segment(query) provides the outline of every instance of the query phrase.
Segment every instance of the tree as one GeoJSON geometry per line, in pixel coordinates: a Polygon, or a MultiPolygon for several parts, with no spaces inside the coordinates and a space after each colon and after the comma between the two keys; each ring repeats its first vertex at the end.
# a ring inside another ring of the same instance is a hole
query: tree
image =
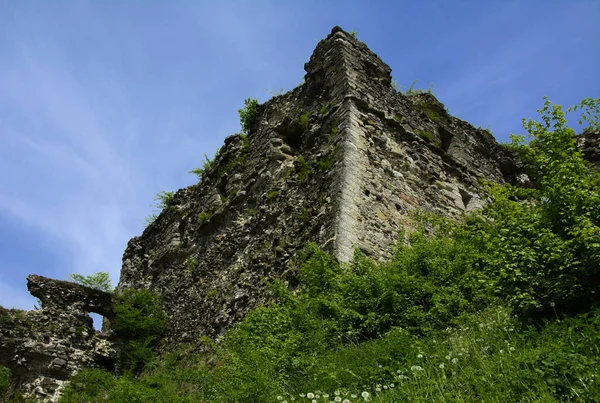
{"type": "MultiPolygon", "coordinates": [[[[538,110],[541,120],[523,119],[523,127],[527,130],[530,142],[526,145],[524,136],[512,136],[512,147],[522,155],[534,185],[534,189],[524,189],[506,185],[492,187],[491,201],[482,214],[489,219],[477,232],[480,239],[484,239],[487,251],[485,264],[493,289],[507,300],[516,311],[530,318],[553,315],[556,309],[566,313],[575,313],[587,310],[600,302],[596,291],[600,285],[600,174],[586,162],[576,145],[574,129],[568,127],[564,109],[545,98],[544,108],[538,110]]],[[[572,107],[566,111],[581,111],[580,123],[586,121],[592,130],[598,127],[600,99],[586,98],[580,105],[572,107]]]]}
{"type": "Polygon", "coordinates": [[[86,276],[76,273],[69,274],[69,278],[73,281],[84,286],[107,292],[112,292],[114,288],[112,285],[110,277],[108,272],[98,272],[86,276]]]}

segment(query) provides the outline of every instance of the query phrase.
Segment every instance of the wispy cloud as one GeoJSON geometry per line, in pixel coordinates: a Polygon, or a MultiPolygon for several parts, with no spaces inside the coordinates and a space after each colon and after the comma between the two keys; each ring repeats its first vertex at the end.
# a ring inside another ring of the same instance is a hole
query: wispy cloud
{"type": "MultiPolygon", "coordinates": [[[[97,99],[95,95],[108,93],[101,83],[84,83],[56,55],[22,46],[10,61],[0,64],[0,104],[3,112],[0,124],[3,143],[11,146],[3,149],[1,169],[11,174],[0,177],[0,186],[7,190],[0,195],[0,211],[61,242],[68,267],[57,267],[47,274],[64,278],[68,272],[90,273],[97,271],[108,271],[117,281],[124,244],[137,228],[128,218],[140,201],[140,195],[147,195],[145,177],[138,172],[134,163],[122,152],[127,151],[127,138],[135,138],[136,132],[128,132],[128,128],[135,130],[135,122],[127,123],[127,118],[116,108],[126,100],[118,99],[113,92],[109,98],[97,99]],[[118,123],[113,121],[114,116],[120,119],[118,123]],[[124,139],[120,147],[114,146],[124,139]]],[[[6,290],[9,286],[3,284],[6,292],[0,293],[2,300],[18,292],[6,290]]]]}

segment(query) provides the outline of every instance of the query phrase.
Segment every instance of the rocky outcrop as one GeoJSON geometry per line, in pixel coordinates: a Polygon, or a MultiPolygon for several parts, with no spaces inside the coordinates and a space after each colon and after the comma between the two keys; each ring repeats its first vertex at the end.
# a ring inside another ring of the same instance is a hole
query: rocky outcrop
{"type": "Polygon", "coordinates": [[[93,312],[112,317],[112,303],[110,294],[69,282],[55,280],[31,274],[28,278],[28,290],[42,302],[42,309],[27,311],[0,308],[0,364],[9,368],[13,376],[12,389],[21,391],[28,397],[32,397],[39,401],[54,402],[59,395],[61,388],[70,377],[83,368],[101,366],[112,370],[114,366],[114,350],[111,342],[102,334],[95,330],[88,312],[93,312]]]}
{"type": "Polygon", "coordinates": [[[330,251],[341,261],[349,261],[356,247],[379,261],[389,258],[401,228],[411,225],[410,212],[418,208],[454,217],[482,205],[486,197],[480,185],[480,178],[498,182],[527,180],[523,169],[514,156],[498,145],[491,134],[449,115],[445,107],[430,94],[404,95],[394,90],[391,83],[391,69],[363,44],[337,26],[317,47],[305,67],[305,84],[260,106],[248,136],[234,135],[227,138],[220,152],[196,185],[177,191],[173,201],[143,233],[130,241],[124,255],[119,288],[147,288],[161,295],[165,310],[170,318],[164,345],[196,340],[201,335],[216,336],[268,298],[266,282],[278,278],[294,283],[295,258],[306,243],[311,241],[330,251]]]}

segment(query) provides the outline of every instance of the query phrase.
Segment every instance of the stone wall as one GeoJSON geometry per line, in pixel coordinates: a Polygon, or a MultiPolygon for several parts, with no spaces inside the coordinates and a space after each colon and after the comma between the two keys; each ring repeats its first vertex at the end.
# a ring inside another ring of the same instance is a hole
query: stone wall
{"type": "Polygon", "coordinates": [[[12,372],[14,383],[10,389],[22,391],[26,397],[32,397],[39,401],[52,402],[56,401],[64,384],[79,370],[95,366],[101,366],[112,370],[114,366],[114,348],[107,336],[95,331],[89,311],[112,317],[112,304],[110,294],[72,283],[31,275],[28,279],[28,288],[32,295],[40,299],[42,303],[41,309],[27,311],[0,308],[0,365],[8,367],[12,372]]]}
{"type": "Polygon", "coordinates": [[[177,192],[173,202],[140,236],[131,240],[125,252],[119,288],[147,288],[160,294],[170,321],[164,345],[195,340],[201,335],[218,336],[229,326],[243,318],[248,310],[268,300],[267,282],[279,278],[295,283],[295,259],[303,246],[311,241],[332,252],[340,261],[349,261],[356,246],[376,259],[387,259],[410,210],[420,207],[452,216],[480,205],[482,197],[478,183],[479,177],[501,182],[520,169],[511,157],[499,148],[491,135],[450,116],[433,96],[424,94],[410,98],[398,93],[391,86],[391,69],[361,42],[337,27],[319,43],[306,66],[305,84],[258,107],[258,115],[247,137],[238,134],[228,137],[212,165],[204,173],[199,183],[177,192]]]}

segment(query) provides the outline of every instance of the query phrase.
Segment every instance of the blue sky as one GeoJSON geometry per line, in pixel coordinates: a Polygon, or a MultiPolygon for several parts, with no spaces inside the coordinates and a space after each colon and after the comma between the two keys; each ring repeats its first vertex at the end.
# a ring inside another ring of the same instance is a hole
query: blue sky
{"type": "Polygon", "coordinates": [[[291,89],[303,81],[304,67],[318,41],[326,36],[334,25],[353,31],[392,68],[394,79],[404,88],[417,78],[419,87],[429,86],[453,114],[476,125],[489,126],[498,139],[505,140],[510,132],[520,132],[521,117],[534,117],[546,94],[555,102],[569,106],[584,97],[600,97],[600,4],[597,0],[539,1],[274,1],[52,1],[0,0],[0,221],[0,306],[30,308],[34,302],[27,292],[25,278],[30,272],[65,280],[73,271],[85,274],[108,270],[116,284],[126,243],[131,237],[141,234],[155,194],[163,190],[174,190],[194,183],[195,177],[187,172],[200,165],[204,153],[211,156],[227,135],[240,131],[237,111],[247,96],[268,100],[268,90],[291,89]]]}

